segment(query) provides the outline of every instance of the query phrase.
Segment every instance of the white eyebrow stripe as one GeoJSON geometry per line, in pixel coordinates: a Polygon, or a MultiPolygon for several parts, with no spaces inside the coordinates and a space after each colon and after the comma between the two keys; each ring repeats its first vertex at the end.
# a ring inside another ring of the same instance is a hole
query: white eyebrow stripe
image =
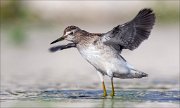
{"type": "Polygon", "coordinates": [[[70,30],[68,33],[67,31],[65,35],[69,35],[71,32],[70,30]]]}
{"type": "Polygon", "coordinates": [[[75,30],[72,30],[68,32],[67,31],[65,35],[69,35],[72,31],[74,33],[75,30]]]}

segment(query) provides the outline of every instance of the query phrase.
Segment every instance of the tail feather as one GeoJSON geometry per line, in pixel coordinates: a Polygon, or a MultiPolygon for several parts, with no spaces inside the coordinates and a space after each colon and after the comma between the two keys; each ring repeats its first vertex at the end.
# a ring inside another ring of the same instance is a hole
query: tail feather
{"type": "Polygon", "coordinates": [[[126,74],[114,73],[113,72],[113,77],[124,79],[128,79],[137,78],[147,77],[149,75],[145,73],[134,69],[131,69],[130,73],[126,74]]]}
{"type": "Polygon", "coordinates": [[[131,64],[130,64],[120,55],[122,59],[126,62],[126,66],[130,69],[130,74],[129,72],[126,76],[126,74],[124,75],[116,73],[115,72],[115,77],[122,78],[139,78],[146,77],[149,75],[145,73],[135,69],[131,64]]]}
{"type": "Polygon", "coordinates": [[[130,75],[131,73],[130,77],[132,75],[133,78],[138,78],[147,77],[149,75],[145,73],[134,69],[131,69],[130,75]]]}

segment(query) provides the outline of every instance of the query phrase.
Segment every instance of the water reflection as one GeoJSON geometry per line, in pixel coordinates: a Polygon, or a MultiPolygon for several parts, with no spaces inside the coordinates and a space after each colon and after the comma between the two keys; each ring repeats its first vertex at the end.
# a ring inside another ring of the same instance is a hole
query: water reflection
{"type": "MultiPolygon", "coordinates": [[[[83,106],[90,107],[112,108],[119,107],[128,107],[140,105],[148,103],[148,105],[150,105],[154,106],[153,102],[154,103],[162,104],[179,105],[180,99],[180,91],[176,90],[172,91],[166,90],[125,90],[117,91],[115,96],[112,98],[111,96],[103,97],[102,96],[103,91],[101,90],[43,90],[41,91],[7,91],[1,92],[1,99],[2,103],[6,104],[13,101],[17,101],[18,103],[19,104],[15,104],[19,106],[25,105],[21,103],[27,102],[36,103],[38,102],[39,107],[40,106],[44,105],[44,103],[49,104],[53,107],[57,105],[63,107],[83,106]]],[[[110,91],[108,91],[108,94],[110,94],[110,91]]]]}

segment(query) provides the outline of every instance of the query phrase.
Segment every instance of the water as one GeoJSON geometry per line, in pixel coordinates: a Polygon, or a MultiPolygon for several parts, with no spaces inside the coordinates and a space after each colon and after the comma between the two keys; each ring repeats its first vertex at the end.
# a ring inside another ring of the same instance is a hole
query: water
{"type": "MultiPolygon", "coordinates": [[[[5,91],[1,92],[1,102],[2,107],[6,107],[10,105],[13,107],[25,107],[29,106],[34,107],[32,106],[41,107],[80,107],[78,106],[85,107],[120,107],[135,107],[144,106],[144,105],[148,107],[149,105],[153,107],[157,107],[159,104],[162,108],[164,104],[165,107],[171,106],[169,107],[178,107],[180,103],[180,91],[176,90],[165,90],[161,89],[157,90],[143,89],[145,90],[135,89],[125,89],[121,90],[117,90],[115,95],[113,98],[110,96],[104,97],[102,96],[103,92],[102,90],[48,90],[28,91],[5,91]]],[[[111,90],[107,90],[108,94],[110,94],[111,90]]]]}

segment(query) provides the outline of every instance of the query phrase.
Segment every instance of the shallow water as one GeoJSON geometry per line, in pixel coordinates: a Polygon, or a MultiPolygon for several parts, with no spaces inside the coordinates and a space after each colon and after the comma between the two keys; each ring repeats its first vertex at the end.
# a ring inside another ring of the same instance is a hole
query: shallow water
{"type": "MultiPolygon", "coordinates": [[[[180,103],[180,91],[176,90],[151,90],[145,89],[147,90],[133,89],[125,89],[117,91],[113,99],[111,96],[103,97],[102,96],[103,91],[101,90],[51,90],[31,91],[7,91],[1,92],[1,102],[2,107],[9,107],[7,106],[16,107],[23,107],[27,106],[34,107],[32,106],[41,107],[92,107],[141,107],[139,106],[151,107],[149,106],[156,107],[160,106],[163,107],[178,107],[180,103]]],[[[108,90],[109,95],[111,91],[108,90]]]]}

